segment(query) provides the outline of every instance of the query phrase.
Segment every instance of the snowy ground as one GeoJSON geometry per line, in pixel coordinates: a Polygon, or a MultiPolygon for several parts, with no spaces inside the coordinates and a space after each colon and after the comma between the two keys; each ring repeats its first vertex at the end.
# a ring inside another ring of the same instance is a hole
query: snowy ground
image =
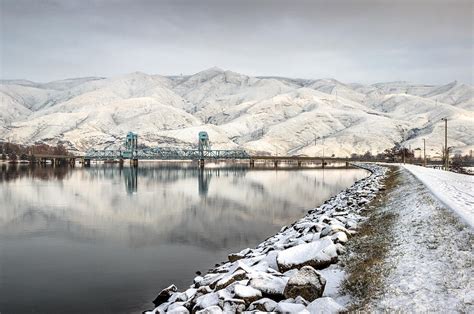
{"type": "Polygon", "coordinates": [[[397,218],[391,230],[386,230],[394,239],[383,262],[382,273],[387,270],[389,275],[384,279],[382,287],[363,310],[374,311],[436,312],[440,313],[455,312],[474,313],[474,290],[472,265],[473,259],[472,249],[474,240],[473,230],[449,208],[471,210],[468,203],[472,201],[472,187],[469,191],[470,180],[457,174],[410,166],[399,169],[399,184],[389,193],[387,202],[379,209],[395,212],[397,218]],[[432,194],[431,189],[444,202],[442,203],[432,194]],[[426,187],[417,177],[421,179],[430,189],[426,187]],[[409,173],[414,172],[417,178],[409,173]],[[450,208],[445,207],[444,201],[450,208]]]}
{"type": "Polygon", "coordinates": [[[474,229],[474,176],[465,175],[441,170],[433,169],[412,165],[404,165],[411,173],[427,186],[430,191],[443,203],[448,207],[457,213],[474,229]]]}

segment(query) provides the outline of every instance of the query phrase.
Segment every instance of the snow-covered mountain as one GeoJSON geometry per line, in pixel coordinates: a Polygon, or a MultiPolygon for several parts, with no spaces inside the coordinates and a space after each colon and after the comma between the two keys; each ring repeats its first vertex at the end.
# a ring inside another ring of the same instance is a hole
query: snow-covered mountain
{"type": "Polygon", "coordinates": [[[83,151],[89,148],[119,148],[127,131],[137,132],[141,143],[149,146],[162,145],[186,147],[195,147],[198,132],[205,129],[209,134],[214,148],[242,148],[252,152],[276,154],[329,155],[347,156],[353,153],[380,152],[400,141],[413,148],[422,147],[422,138],[426,139],[428,153],[432,155],[439,153],[444,142],[444,125],[440,118],[448,118],[449,128],[448,137],[449,145],[455,147],[455,151],[465,153],[474,148],[474,116],[473,87],[455,81],[442,86],[413,84],[406,82],[393,82],[368,85],[354,83],[348,84],[332,79],[307,80],[276,77],[253,77],[217,68],[212,68],[193,75],[167,77],[137,72],[112,78],[87,77],[44,83],[37,83],[25,80],[3,80],[0,85],[0,139],[26,144],[41,141],[52,144],[60,142],[72,149],[83,151]]]}

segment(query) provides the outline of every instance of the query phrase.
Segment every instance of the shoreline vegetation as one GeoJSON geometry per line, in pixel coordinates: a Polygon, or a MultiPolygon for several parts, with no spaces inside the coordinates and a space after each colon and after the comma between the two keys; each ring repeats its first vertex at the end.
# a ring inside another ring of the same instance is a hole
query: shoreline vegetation
{"type": "Polygon", "coordinates": [[[56,155],[71,156],[72,154],[61,144],[54,145],[50,145],[43,143],[39,143],[32,145],[24,145],[7,142],[0,142],[0,161],[12,163],[28,163],[32,158],[35,154],[52,155],[56,155]]]}
{"type": "Polygon", "coordinates": [[[174,284],[162,290],[153,302],[157,308],[144,313],[213,313],[251,311],[302,312],[327,311],[332,312],[345,311],[350,304],[347,296],[339,294],[339,288],[345,276],[344,261],[342,257],[346,252],[346,246],[358,231],[359,225],[367,219],[365,211],[370,208],[373,201],[378,199],[378,192],[386,190],[387,167],[359,162],[356,166],[372,172],[369,176],[356,182],[349,188],[332,197],[319,207],[309,210],[307,215],[291,225],[283,227],[280,232],[264,241],[253,249],[247,248],[237,253],[230,253],[227,261],[218,264],[205,275],[198,274],[189,288],[180,293],[174,284]]]}

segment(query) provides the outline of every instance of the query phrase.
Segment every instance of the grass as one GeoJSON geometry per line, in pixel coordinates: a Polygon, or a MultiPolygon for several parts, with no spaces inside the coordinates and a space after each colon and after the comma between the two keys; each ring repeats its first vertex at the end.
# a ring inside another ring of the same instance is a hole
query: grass
{"type": "Polygon", "coordinates": [[[364,212],[368,214],[368,218],[360,227],[357,234],[352,237],[347,247],[347,253],[341,261],[346,269],[347,276],[342,285],[342,292],[351,295],[354,299],[350,311],[363,308],[381,289],[384,280],[389,270],[383,264],[386,255],[390,248],[393,238],[391,231],[397,214],[387,209],[386,205],[394,188],[399,182],[399,176],[396,168],[391,168],[384,183],[386,187],[386,191],[381,191],[378,197],[368,204],[370,209],[364,212]]]}

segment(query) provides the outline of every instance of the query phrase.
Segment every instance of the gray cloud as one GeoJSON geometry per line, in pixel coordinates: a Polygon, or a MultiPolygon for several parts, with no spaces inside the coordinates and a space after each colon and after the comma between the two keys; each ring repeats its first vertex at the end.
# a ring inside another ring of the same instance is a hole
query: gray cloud
{"type": "Polygon", "coordinates": [[[473,63],[473,4],[469,1],[375,1],[303,1],[255,0],[251,1],[209,0],[167,1],[121,0],[71,1],[1,0],[1,78],[24,78],[41,81],[70,77],[94,75],[109,76],[135,71],[163,74],[191,73],[214,66],[254,75],[275,75],[310,78],[334,77],[344,81],[373,82],[391,80],[405,80],[429,83],[444,83],[455,79],[472,83],[473,63]]]}

